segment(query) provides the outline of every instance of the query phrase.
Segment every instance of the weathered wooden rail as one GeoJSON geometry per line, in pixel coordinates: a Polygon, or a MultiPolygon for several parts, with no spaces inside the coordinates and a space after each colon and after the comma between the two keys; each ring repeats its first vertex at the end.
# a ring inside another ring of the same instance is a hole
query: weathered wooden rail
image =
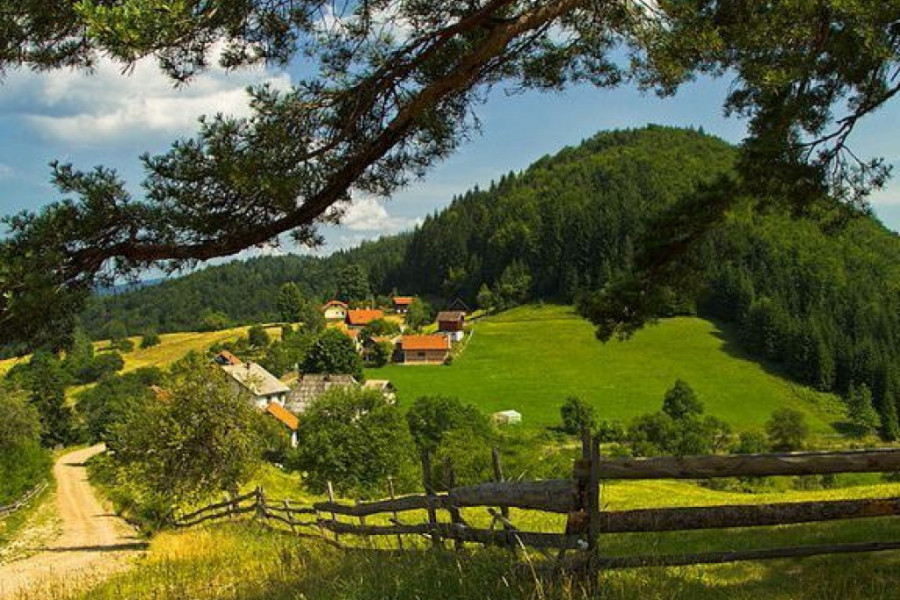
{"type": "Polygon", "coordinates": [[[0,518],[4,518],[12,514],[25,507],[33,499],[44,490],[47,488],[48,484],[44,480],[35,486],[22,497],[14,503],[7,506],[0,506],[0,518]]]}
{"type": "Polygon", "coordinates": [[[295,534],[302,528],[314,528],[321,536],[330,531],[337,543],[341,536],[397,536],[398,547],[403,545],[402,536],[425,536],[438,548],[451,540],[458,549],[467,543],[518,548],[557,549],[559,560],[569,550],[586,550],[559,563],[581,569],[612,568],[709,563],[900,549],[900,542],[874,542],[687,554],[611,557],[602,555],[602,534],[754,527],[895,516],[900,515],[900,498],[893,498],[642,509],[619,511],[601,511],[600,486],[605,479],[693,479],[900,471],[900,449],[717,456],[660,457],[639,459],[601,458],[598,439],[583,439],[581,459],[575,461],[572,479],[533,481],[504,481],[498,453],[493,454],[495,481],[472,486],[456,486],[450,463],[444,463],[446,493],[437,493],[431,479],[430,457],[423,456],[423,486],[427,493],[366,502],[344,503],[335,501],[330,489],[329,500],[306,506],[290,501],[268,501],[261,489],[211,505],[180,517],[175,524],[183,528],[212,520],[249,515],[289,527],[295,534]],[[510,520],[509,508],[568,515],[564,532],[519,531],[510,520]],[[485,508],[492,518],[489,528],[469,525],[461,509],[485,508]],[[400,516],[415,510],[426,514],[425,522],[402,523],[400,516]],[[380,514],[388,524],[372,524],[365,519],[380,514]],[[438,511],[450,513],[450,523],[438,520],[438,511]]]}

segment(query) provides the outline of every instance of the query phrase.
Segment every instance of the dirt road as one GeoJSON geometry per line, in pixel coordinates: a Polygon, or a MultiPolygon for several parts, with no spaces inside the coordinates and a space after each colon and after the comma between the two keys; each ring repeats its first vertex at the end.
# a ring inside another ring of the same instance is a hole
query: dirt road
{"type": "Polygon", "coordinates": [[[82,586],[87,582],[124,568],[128,565],[129,559],[139,554],[146,546],[123,520],[105,510],[97,499],[87,479],[87,473],[83,462],[103,450],[102,444],[89,448],[72,452],[60,457],[54,466],[54,474],[57,481],[57,508],[62,526],[62,534],[42,548],[35,548],[37,553],[27,558],[6,564],[0,564],[0,600],[15,598],[44,598],[53,590],[62,591],[82,586]]]}

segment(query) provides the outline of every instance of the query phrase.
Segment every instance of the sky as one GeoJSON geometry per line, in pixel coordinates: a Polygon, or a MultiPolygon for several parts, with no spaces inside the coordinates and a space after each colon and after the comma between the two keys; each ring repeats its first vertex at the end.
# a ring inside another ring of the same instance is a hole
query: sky
{"type": "MultiPolygon", "coordinates": [[[[158,153],[165,151],[173,140],[193,135],[201,114],[248,115],[246,86],[265,83],[285,90],[298,75],[298,70],[276,71],[262,66],[229,73],[215,67],[186,87],[176,88],[147,60],[125,74],[117,65],[102,60],[93,74],[76,71],[37,73],[22,70],[10,72],[0,82],[0,215],[35,209],[61,198],[49,181],[51,161],[71,162],[79,170],[99,165],[116,168],[137,195],[142,174],[138,158],[143,152],[158,153]]],[[[456,154],[390,199],[357,198],[340,226],[322,229],[327,243],[317,252],[326,253],[353,246],[364,240],[408,229],[475,185],[484,186],[508,172],[521,170],[543,155],[552,154],[602,130],[641,127],[649,123],[697,127],[736,144],[745,134],[745,121],[723,116],[722,106],[730,81],[702,79],[684,86],[675,97],[662,99],[627,86],[612,91],[580,86],[563,92],[510,95],[503,89],[494,90],[478,111],[483,130],[462,146],[456,154]]],[[[900,232],[900,103],[894,103],[863,121],[850,141],[856,153],[863,157],[883,157],[898,170],[897,177],[871,199],[876,214],[889,228],[900,232]]],[[[297,250],[288,247],[251,252],[277,253],[297,250]]]]}

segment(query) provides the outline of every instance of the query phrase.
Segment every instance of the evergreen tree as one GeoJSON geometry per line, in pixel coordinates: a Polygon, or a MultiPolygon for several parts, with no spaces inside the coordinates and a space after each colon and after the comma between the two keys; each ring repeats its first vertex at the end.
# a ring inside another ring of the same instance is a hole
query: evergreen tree
{"type": "Polygon", "coordinates": [[[847,413],[850,420],[858,429],[861,435],[869,434],[878,430],[880,426],[880,421],[879,416],[873,405],[872,393],[867,385],[864,383],[858,386],[851,386],[848,392],[847,403],[847,413]]]}
{"type": "Polygon", "coordinates": [[[338,276],[338,299],[348,303],[362,301],[366,299],[370,294],[370,288],[368,278],[361,265],[355,263],[346,266],[341,270],[338,276]]]}
{"type": "Polygon", "coordinates": [[[279,290],[276,300],[276,304],[281,320],[292,323],[301,321],[305,312],[307,302],[299,288],[294,282],[287,282],[279,290]]]}
{"type": "Polygon", "coordinates": [[[681,379],[677,379],[672,388],[667,391],[663,400],[663,412],[673,419],[677,421],[683,420],[699,416],[703,413],[704,409],[702,402],[697,398],[696,394],[689,384],[681,379]]]}

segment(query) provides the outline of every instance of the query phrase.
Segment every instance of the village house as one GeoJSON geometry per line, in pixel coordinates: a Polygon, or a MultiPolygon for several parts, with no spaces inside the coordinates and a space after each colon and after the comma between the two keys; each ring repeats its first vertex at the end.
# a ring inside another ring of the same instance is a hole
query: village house
{"type": "Polygon", "coordinates": [[[396,313],[401,314],[405,314],[409,311],[409,307],[413,302],[415,297],[401,296],[395,296],[393,299],[393,306],[396,313]]]}
{"type": "Polygon", "coordinates": [[[292,448],[296,448],[298,444],[297,432],[299,424],[299,420],[297,416],[293,414],[278,403],[272,402],[266,407],[266,412],[283,424],[290,431],[290,442],[292,448]]]}
{"type": "Polygon", "coordinates": [[[346,303],[336,300],[331,300],[321,307],[324,314],[324,319],[331,321],[344,321],[347,317],[348,306],[346,303]]]}
{"type": "Polygon", "coordinates": [[[359,384],[353,376],[348,374],[309,374],[302,374],[291,387],[285,405],[288,410],[296,414],[302,414],[312,402],[322,396],[328,391],[335,388],[352,388],[359,387],[359,384]]]}
{"type": "Polygon", "coordinates": [[[441,364],[448,358],[450,350],[450,342],[447,336],[443,335],[406,335],[401,338],[400,345],[400,353],[404,364],[441,364]]]}
{"type": "Polygon", "coordinates": [[[351,327],[364,327],[374,321],[384,317],[384,311],[377,309],[352,309],[347,311],[346,324],[351,327]]]}
{"type": "Polygon", "coordinates": [[[232,353],[227,350],[221,350],[213,359],[213,361],[221,366],[232,365],[230,366],[242,364],[242,362],[239,358],[232,353]]]}
{"type": "Polygon", "coordinates": [[[235,364],[227,364],[220,367],[230,376],[232,385],[240,392],[246,392],[251,395],[256,406],[261,410],[265,410],[268,405],[273,402],[283,406],[287,398],[290,388],[258,364],[251,362],[246,362],[235,364]]]}
{"type": "Polygon", "coordinates": [[[438,331],[454,341],[460,341],[464,335],[465,313],[461,311],[442,311],[437,314],[438,331]]]}

